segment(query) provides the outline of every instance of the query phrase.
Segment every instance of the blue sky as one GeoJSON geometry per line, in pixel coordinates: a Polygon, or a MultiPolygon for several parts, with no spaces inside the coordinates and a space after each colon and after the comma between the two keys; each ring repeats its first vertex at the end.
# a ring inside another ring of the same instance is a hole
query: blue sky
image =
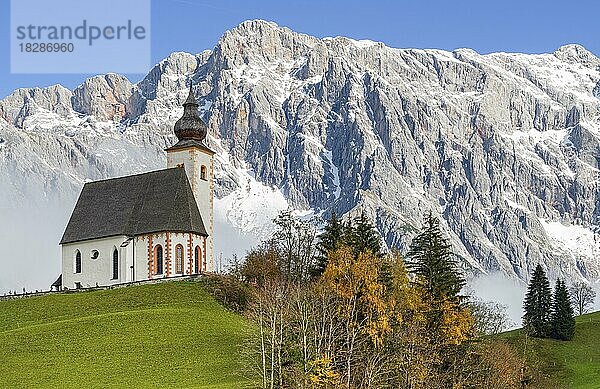
{"type": "MultiPolygon", "coordinates": [[[[346,36],[357,39],[369,39],[383,42],[392,47],[437,48],[451,50],[462,47],[469,47],[479,52],[510,51],[532,53],[551,52],[565,43],[578,43],[600,56],[600,24],[598,20],[600,1],[575,1],[563,2],[514,0],[490,1],[455,0],[437,1],[326,1],[268,0],[264,1],[200,0],[152,0],[152,63],[156,63],[173,51],[186,51],[196,53],[214,46],[223,32],[248,19],[266,19],[300,32],[320,37],[329,36],[346,36]]],[[[90,75],[80,74],[69,75],[59,74],[23,75],[10,73],[9,43],[9,0],[0,0],[0,52],[4,53],[0,58],[0,98],[20,87],[45,86],[60,83],[72,89],[90,75]]],[[[130,81],[137,82],[143,75],[129,74],[130,81]]]]}

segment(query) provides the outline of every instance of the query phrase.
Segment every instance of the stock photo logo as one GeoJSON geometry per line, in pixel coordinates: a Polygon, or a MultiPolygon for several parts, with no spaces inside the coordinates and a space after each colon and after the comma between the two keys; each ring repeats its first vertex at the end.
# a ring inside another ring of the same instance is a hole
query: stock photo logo
{"type": "Polygon", "coordinates": [[[137,0],[119,1],[115,0],[95,1],[57,0],[52,1],[40,0],[11,0],[10,6],[11,18],[10,41],[11,73],[104,73],[108,72],[129,73],[146,73],[150,66],[150,0],[137,0]]]}

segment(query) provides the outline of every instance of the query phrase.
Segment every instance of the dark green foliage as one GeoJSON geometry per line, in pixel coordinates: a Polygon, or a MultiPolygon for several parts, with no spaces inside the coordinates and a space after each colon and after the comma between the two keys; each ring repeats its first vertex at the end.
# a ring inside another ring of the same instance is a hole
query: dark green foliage
{"type": "Polygon", "coordinates": [[[328,221],[322,233],[318,236],[317,251],[318,253],[316,259],[314,268],[312,272],[314,276],[320,276],[325,270],[327,263],[328,253],[340,247],[343,241],[345,232],[345,227],[342,222],[337,216],[335,212],[332,212],[331,217],[328,221]]]}
{"type": "Polygon", "coordinates": [[[419,277],[419,281],[434,300],[441,301],[444,297],[453,300],[458,300],[460,291],[465,283],[458,269],[457,263],[451,250],[451,247],[447,239],[443,236],[439,227],[439,220],[430,213],[425,217],[423,229],[411,242],[409,253],[407,255],[407,267],[411,272],[419,277]]]}
{"type": "Polygon", "coordinates": [[[348,242],[356,255],[368,251],[379,257],[382,257],[381,239],[379,234],[373,225],[363,212],[361,215],[355,218],[352,226],[348,227],[346,233],[348,242]]]}
{"type": "Polygon", "coordinates": [[[553,301],[553,307],[551,319],[552,330],[551,333],[552,338],[560,340],[572,340],[575,332],[575,322],[573,309],[570,300],[569,294],[564,282],[559,279],[556,283],[555,291],[553,301]]]}
{"type": "Polygon", "coordinates": [[[551,320],[551,287],[544,271],[540,265],[538,264],[532,275],[528,288],[524,303],[524,307],[525,313],[523,317],[523,324],[530,336],[539,337],[549,337],[551,329],[550,318],[551,320]]]}
{"type": "Polygon", "coordinates": [[[366,251],[370,251],[378,257],[383,257],[380,235],[364,213],[357,217],[350,223],[343,223],[334,212],[331,217],[327,223],[322,234],[318,236],[317,248],[318,252],[315,265],[312,272],[313,276],[318,277],[324,272],[327,265],[328,253],[344,245],[351,247],[355,255],[359,254],[366,251]]]}

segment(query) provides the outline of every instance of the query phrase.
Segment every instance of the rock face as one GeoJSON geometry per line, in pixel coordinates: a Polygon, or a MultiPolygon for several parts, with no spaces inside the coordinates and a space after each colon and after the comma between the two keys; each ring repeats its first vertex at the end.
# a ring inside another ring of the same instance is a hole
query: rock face
{"type": "Polygon", "coordinates": [[[93,116],[100,120],[109,120],[118,122],[133,114],[132,100],[133,86],[125,77],[114,74],[108,74],[104,76],[96,76],[85,81],[84,83],[74,90],[72,101],[73,109],[80,113],[93,116]]]}
{"type": "MultiPolygon", "coordinates": [[[[40,197],[73,202],[83,181],[163,167],[163,149],[175,141],[171,125],[180,115],[188,81],[193,78],[202,116],[208,124],[210,144],[218,153],[216,194],[222,199],[238,198],[257,183],[280,190],[289,205],[297,209],[352,214],[363,210],[372,217],[388,246],[405,249],[427,211],[440,216],[446,231],[469,272],[501,272],[524,280],[539,262],[554,276],[597,280],[600,276],[596,239],[600,202],[598,192],[600,153],[600,60],[581,46],[568,45],[550,54],[535,55],[500,53],[481,55],[467,48],[454,51],[394,49],[375,42],[336,38],[316,39],[264,21],[248,21],[225,33],[215,48],[197,55],[176,52],[157,65],[135,86],[122,76],[112,74],[90,78],[72,92],[59,86],[17,91],[0,102],[0,204],[40,197]]],[[[249,216],[224,210],[235,227],[249,216]]]]}

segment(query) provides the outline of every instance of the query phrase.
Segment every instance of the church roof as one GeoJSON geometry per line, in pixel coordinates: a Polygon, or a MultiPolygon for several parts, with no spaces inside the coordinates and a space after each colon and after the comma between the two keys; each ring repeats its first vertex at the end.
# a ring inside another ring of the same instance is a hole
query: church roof
{"type": "Polygon", "coordinates": [[[131,236],[160,232],[191,232],[199,235],[208,236],[184,168],[177,167],[136,175],[86,183],[83,188],[60,243],[61,244],[120,235],[131,236]]]}

